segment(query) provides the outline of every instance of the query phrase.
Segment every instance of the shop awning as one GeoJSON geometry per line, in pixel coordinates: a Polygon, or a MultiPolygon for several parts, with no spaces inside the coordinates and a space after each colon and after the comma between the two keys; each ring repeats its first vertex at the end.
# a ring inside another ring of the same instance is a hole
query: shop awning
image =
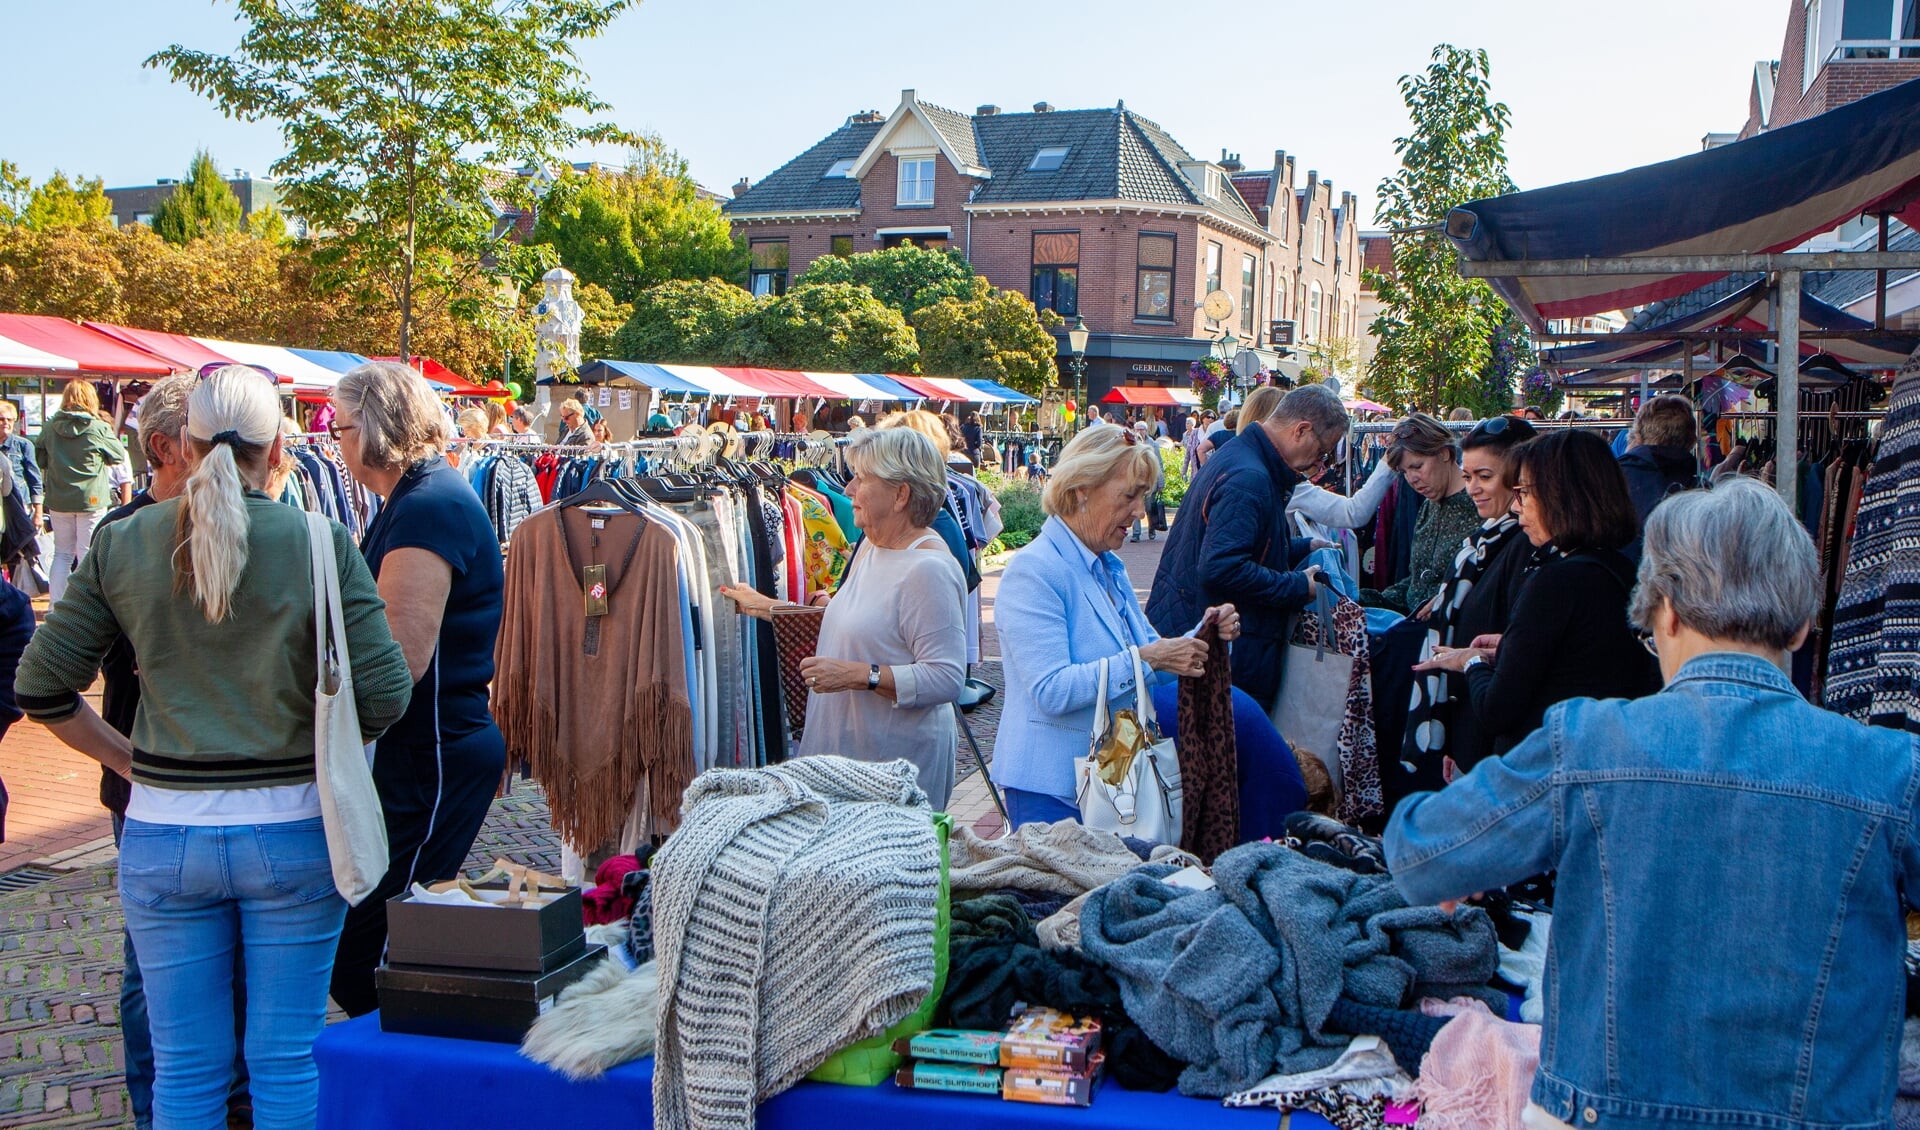
{"type": "MultiPolygon", "coordinates": [[[[1884,210],[1911,226],[1920,226],[1920,81],[1910,81],[1815,116],[1726,146],[1616,174],[1464,204],[1449,215],[1446,232],[1468,261],[1572,260],[1646,256],[1783,252],[1864,212],[1884,210]]],[[[1531,326],[1544,331],[1546,320],[1629,308],[1689,292],[1724,274],[1651,271],[1630,275],[1526,275],[1488,280],[1531,326]]]]}
{"type": "Polygon", "coordinates": [[[1199,396],[1188,389],[1163,386],[1115,386],[1100,402],[1150,406],[1198,406],[1201,402],[1199,396]]]}
{"type": "Polygon", "coordinates": [[[982,392],[995,398],[992,402],[1017,405],[1040,403],[1036,399],[997,382],[983,379],[964,379],[964,383],[982,392]]]}
{"type": "Polygon", "coordinates": [[[116,377],[163,377],[177,370],[172,362],[88,327],[56,317],[38,315],[0,314],[0,370],[19,372],[66,373],[116,377]]]}
{"type": "MultiPolygon", "coordinates": [[[[1873,368],[1897,368],[1920,344],[1920,339],[1889,333],[1861,339],[1823,339],[1808,335],[1820,329],[1854,331],[1871,330],[1872,324],[1808,295],[1801,296],[1802,354],[1810,357],[1824,352],[1852,364],[1873,368]]],[[[1765,331],[1767,326],[1769,289],[1766,279],[1759,279],[1694,313],[1665,320],[1638,330],[1642,333],[1695,332],[1718,328],[1765,331]]],[[[1591,343],[1541,351],[1542,361],[1557,368],[1638,362],[1681,364],[1689,344],[1680,340],[1612,342],[1602,339],[1591,343]]]]}

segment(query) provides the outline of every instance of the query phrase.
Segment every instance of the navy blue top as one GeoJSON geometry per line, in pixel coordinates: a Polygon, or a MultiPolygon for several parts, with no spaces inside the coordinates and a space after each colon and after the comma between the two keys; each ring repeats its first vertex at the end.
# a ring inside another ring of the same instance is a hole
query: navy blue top
{"type": "Polygon", "coordinates": [[[429,551],[448,563],[453,573],[435,655],[417,684],[407,712],[380,740],[380,749],[450,743],[493,725],[487,693],[494,670],[494,649],[502,614],[504,575],[498,538],[482,504],[463,476],[437,456],[407,471],[367,531],[360,548],[376,580],[385,556],[395,550],[413,548],[429,551]]]}

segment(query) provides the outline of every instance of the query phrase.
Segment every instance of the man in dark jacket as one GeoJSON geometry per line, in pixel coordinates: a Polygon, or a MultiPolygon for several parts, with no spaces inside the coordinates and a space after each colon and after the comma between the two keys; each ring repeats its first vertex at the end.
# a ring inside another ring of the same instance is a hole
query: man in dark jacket
{"type": "MultiPolygon", "coordinates": [[[[1625,478],[1640,524],[1643,528],[1650,513],[1667,495],[1699,486],[1699,465],[1695,454],[1696,430],[1692,405],[1686,397],[1671,394],[1654,397],[1641,407],[1633,426],[1629,448],[1618,461],[1625,478]]],[[[1625,552],[1630,559],[1638,560],[1638,538],[1625,552]]]]}
{"type": "Polygon", "coordinates": [[[1263,706],[1271,706],[1279,687],[1291,615],[1311,600],[1318,570],[1293,571],[1312,546],[1310,540],[1289,538],[1285,508],[1302,474],[1319,465],[1346,434],[1351,421],[1337,396],[1318,385],[1289,392],[1269,418],[1244,432],[1209,461],[1193,481],[1178,512],[1156,574],[1146,613],[1156,630],[1167,637],[1191,632],[1208,606],[1231,602],[1242,614],[1243,629],[1232,653],[1233,683],[1263,706]]]}

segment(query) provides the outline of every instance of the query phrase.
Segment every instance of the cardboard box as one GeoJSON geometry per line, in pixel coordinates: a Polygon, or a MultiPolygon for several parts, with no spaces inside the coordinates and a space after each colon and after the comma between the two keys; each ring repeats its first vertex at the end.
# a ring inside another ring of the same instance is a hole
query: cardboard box
{"type": "Polygon", "coordinates": [[[1015,1017],[1002,1037],[999,1050],[999,1062],[1002,1067],[1057,1068],[1085,1074],[1093,1057],[1101,1049],[1102,1027],[1100,1021],[1090,1016],[1075,1016],[1049,1008],[1035,1006],[1026,1009],[1015,1017]]]}
{"type": "MultiPolygon", "coordinates": [[[[604,946],[594,945],[558,969],[546,973],[389,965],[381,966],[376,975],[382,1030],[412,1034],[506,1043],[519,1043],[538,1016],[548,1010],[559,992],[582,978],[607,953],[604,946]]],[[[504,913],[476,909],[477,913],[504,913]]]]}
{"type": "MultiPolygon", "coordinates": [[[[492,907],[439,905],[414,902],[405,892],[388,902],[388,963],[398,966],[451,967],[480,970],[549,973],[568,965],[585,952],[581,895],[577,889],[555,895],[539,907],[492,907]]],[[[478,885],[477,889],[505,891],[505,882],[478,885]]]]}

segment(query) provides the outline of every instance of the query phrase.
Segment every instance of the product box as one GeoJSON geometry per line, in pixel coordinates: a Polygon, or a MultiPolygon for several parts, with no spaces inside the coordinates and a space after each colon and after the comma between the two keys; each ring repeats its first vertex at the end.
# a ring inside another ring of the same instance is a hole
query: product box
{"type": "Polygon", "coordinates": [[[1067,1014],[1051,1008],[1030,1007],[1016,1015],[1001,1039],[999,1061],[1002,1067],[1057,1068],[1084,1074],[1101,1045],[1101,1024],[1097,1018],[1067,1014]]]}
{"type": "Polygon", "coordinates": [[[898,1069],[895,1075],[896,1084],[905,1089],[936,1090],[998,1097],[1002,1091],[1002,1068],[984,1065],[930,1062],[909,1062],[898,1069]]]}
{"type": "MultiPolygon", "coordinates": [[[[586,949],[580,891],[573,889],[552,895],[540,906],[466,906],[419,903],[404,893],[388,901],[388,962],[397,966],[433,966],[495,971],[551,973],[575,962],[586,949]]],[[[475,885],[477,891],[506,893],[506,882],[475,885]]]]}
{"type": "Polygon", "coordinates": [[[932,1029],[894,1042],[893,1049],[896,1053],[913,1059],[953,1063],[995,1065],[1000,1064],[1002,1033],[979,1030],[947,1029],[932,1029]]]}
{"type": "Polygon", "coordinates": [[[1104,1063],[1104,1054],[1096,1053],[1089,1058],[1086,1072],[1052,1068],[1018,1067],[1004,1069],[1002,1077],[1002,1096],[1005,1100],[1040,1104],[1084,1107],[1089,1106],[1104,1063]]]}
{"type": "MultiPolygon", "coordinates": [[[[604,946],[594,945],[551,973],[407,966],[390,963],[381,967],[376,974],[381,1028],[386,1031],[505,1043],[519,1043],[538,1016],[551,1008],[556,995],[588,973],[605,954],[604,946]]],[[[508,912],[474,908],[478,914],[504,914],[508,912]]]]}

